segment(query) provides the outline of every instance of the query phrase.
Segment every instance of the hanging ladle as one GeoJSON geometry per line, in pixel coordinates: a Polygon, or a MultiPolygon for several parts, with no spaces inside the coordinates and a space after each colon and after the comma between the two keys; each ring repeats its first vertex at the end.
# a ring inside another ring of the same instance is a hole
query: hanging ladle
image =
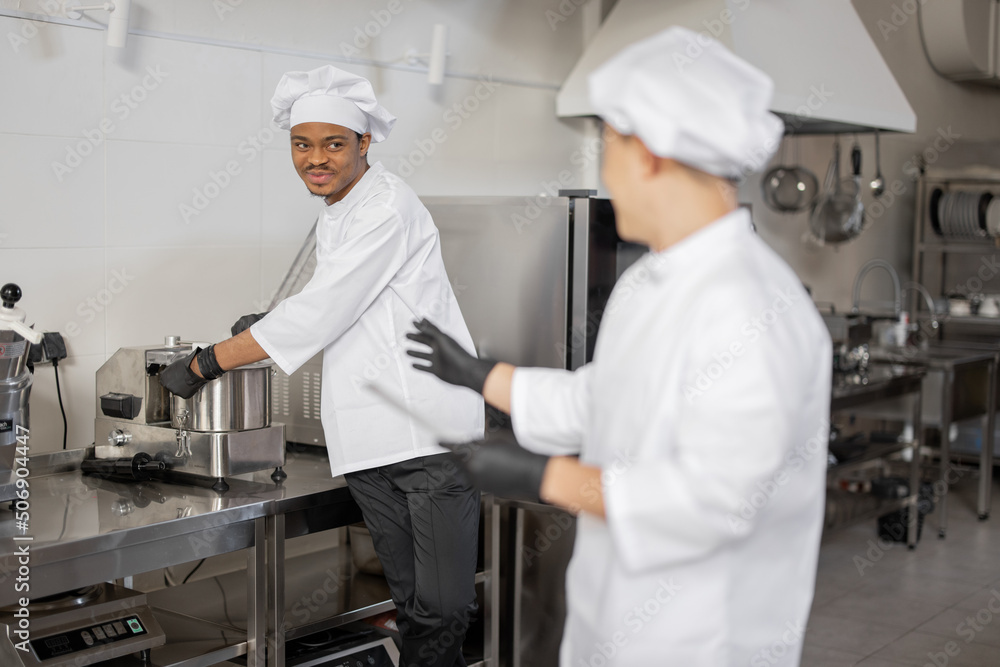
{"type": "Polygon", "coordinates": [[[874,196],[879,197],[885,192],[885,183],[881,173],[880,164],[880,150],[879,131],[876,127],[875,132],[875,147],[876,173],[875,177],[870,183],[870,187],[874,196]]]}

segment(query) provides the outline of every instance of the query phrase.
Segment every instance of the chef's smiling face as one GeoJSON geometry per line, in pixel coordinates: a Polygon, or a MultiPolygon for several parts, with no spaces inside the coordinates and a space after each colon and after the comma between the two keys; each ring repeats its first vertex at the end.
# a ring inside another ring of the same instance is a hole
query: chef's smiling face
{"type": "Polygon", "coordinates": [[[359,138],[354,131],[342,126],[327,123],[309,122],[296,125],[291,130],[291,153],[296,170],[312,194],[324,197],[328,205],[340,201],[361,178],[368,168],[367,157],[371,136],[366,133],[359,138]]]}

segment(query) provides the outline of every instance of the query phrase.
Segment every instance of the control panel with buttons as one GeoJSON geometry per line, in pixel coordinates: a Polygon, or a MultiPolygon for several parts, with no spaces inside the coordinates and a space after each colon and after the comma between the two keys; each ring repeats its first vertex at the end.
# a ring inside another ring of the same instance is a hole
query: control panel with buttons
{"type": "Polygon", "coordinates": [[[37,659],[43,661],[95,647],[110,644],[148,633],[138,616],[133,615],[122,619],[31,640],[30,644],[37,659]]]}

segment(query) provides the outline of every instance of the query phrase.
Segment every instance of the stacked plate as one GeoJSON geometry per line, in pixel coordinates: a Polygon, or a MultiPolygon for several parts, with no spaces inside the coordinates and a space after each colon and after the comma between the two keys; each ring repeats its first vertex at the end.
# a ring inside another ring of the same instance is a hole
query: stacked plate
{"type": "Polygon", "coordinates": [[[988,204],[986,215],[986,228],[989,235],[995,238],[1000,237],[1000,197],[994,197],[988,204]]]}
{"type": "Polygon", "coordinates": [[[930,202],[930,215],[932,225],[937,233],[947,238],[964,239],[979,239],[989,235],[1000,237],[1000,203],[1000,198],[994,198],[990,192],[982,191],[952,191],[944,192],[937,188],[932,194],[930,202]]]}

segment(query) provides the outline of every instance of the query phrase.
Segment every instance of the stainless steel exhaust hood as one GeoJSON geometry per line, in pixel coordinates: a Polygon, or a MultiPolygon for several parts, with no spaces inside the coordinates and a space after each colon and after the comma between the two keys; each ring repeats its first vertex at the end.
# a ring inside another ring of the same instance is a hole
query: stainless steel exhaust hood
{"type": "MultiPolygon", "coordinates": [[[[732,51],[771,76],[776,84],[772,110],[786,121],[787,133],[818,134],[880,130],[914,133],[916,126],[915,114],[849,0],[618,0],[565,82],[557,96],[557,114],[562,117],[594,115],[587,98],[587,78],[591,71],[624,47],[676,24],[717,39],[732,51]]],[[[690,57],[697,57],[699,45],[692,42],[690,57]]]]}

